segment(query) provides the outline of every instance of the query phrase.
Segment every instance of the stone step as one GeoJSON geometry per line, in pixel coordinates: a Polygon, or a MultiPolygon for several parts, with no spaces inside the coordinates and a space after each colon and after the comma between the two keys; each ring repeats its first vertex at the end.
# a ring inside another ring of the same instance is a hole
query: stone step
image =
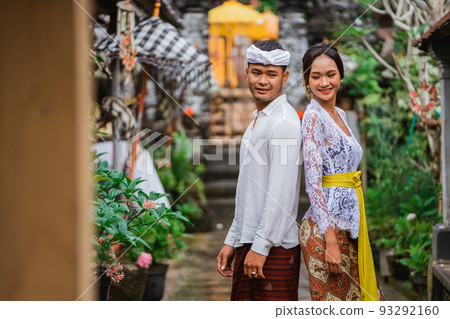
{"type": "Polygon", "coordinates": [[[206,182],[219,180],[230,179],[237,180],[239,172],[239,168],[238,166],[222,164],[218,164],[214,165],[208,165],[205,171],[202,175],[202,180],[206,182]]]}
{"type": "Polygon", "coordinates": [[[216,223],[220,223],[227,228],[231,226],[231,223],[234,217],[235,201],[235,197],[231,198],[217,198],[208,200],[208,208],[213,212],[215,217],[214,222],[216,223]]]}
{"type": "Polygon", "coordinates": [[[233,180],[233,179],[229,180],[219,180],[208,182],[205,183],[205,192],[208,199],[209,200],[215,198],[234,198],[236,193],[237,179],[233,180]]]}
{"type": "Polygon", "coordinates": [[[206,166],[207,171],[209,167],[224,166],[229,166],[234,170],[239,168],[239,152],[228,152],[224,150],[217,149],[216,153],[208,152],[203,152],[202,159],[206,166]]]}
{"type": "Polygon", "coordinates": [[[217,155],[213,155],[211,154],[209,159],[204,158],[204,162],[207,170],[209,167],[214,168],[218,166],[222,167],[223,166],[229,166],[231,170],[239,169],[239,157],[235,155],[229,154],[217,155]]]}

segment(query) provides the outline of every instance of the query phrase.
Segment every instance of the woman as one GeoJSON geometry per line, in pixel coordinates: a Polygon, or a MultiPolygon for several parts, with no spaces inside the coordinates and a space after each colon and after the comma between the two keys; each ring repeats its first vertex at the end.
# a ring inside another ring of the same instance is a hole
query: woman
{"type": "Polygon", "coordinates": [[[309,275],[311,300],[385,300],[377,285],[366,225],[361,185],[359,178],[361,173],[356,171],[362,158],[363,151],[347,124],[345,112],[336,106],[336,96],[344,75],[344,69],[342,61],[337,50],[329,45],[322,43],[310,47],[303,57],[304,85],[308,97],[311,101],[304,114],[302,121],[303,148],[306,188],[311,204],[303,219],[300,231],[300,242],[305,262],[309,275]]]}

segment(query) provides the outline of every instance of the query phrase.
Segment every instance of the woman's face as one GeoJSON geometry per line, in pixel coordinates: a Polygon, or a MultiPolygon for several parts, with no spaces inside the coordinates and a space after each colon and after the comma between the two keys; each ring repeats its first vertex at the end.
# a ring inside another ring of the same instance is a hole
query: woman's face
{"type": "Polygon", "coordinates": [[[309,85],[315,99],[321,102],[330,102],[335,103],[337,93],[341,82],[340,75],[335,61],[326,55],[322,55],[314,60],[311,67],[311,71],[309,77],[309,85]]]}

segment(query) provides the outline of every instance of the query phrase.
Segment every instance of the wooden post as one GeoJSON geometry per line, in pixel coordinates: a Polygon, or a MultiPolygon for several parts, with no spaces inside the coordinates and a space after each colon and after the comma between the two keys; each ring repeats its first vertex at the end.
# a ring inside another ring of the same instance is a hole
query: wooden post
{"type": "MultiPolygon", "coordinates": [[[[2,277],[0,287],[0,300],[77,300],[90,285],[89,267],[93,248],[89,242],[93,232],[89,215],[89,203],[92,197],[89,164],[88,113],[94,99],[90,93],[88,51],[89,45],[88,20],[89,0],[68,1],[52,0],[44,1],[24,0],[20,1],[2,1],[0,13],[0,37],[3,44],[0,53],[0,189],[0,244],[2,277]]],[[[82,299],[96,299],[95,289],[89,289],[82,299]]]]}

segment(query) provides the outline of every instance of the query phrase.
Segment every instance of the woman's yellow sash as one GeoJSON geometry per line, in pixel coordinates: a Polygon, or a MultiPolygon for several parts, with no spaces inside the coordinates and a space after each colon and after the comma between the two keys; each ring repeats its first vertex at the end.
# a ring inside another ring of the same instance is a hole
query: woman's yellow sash
{"type": "Polygon", "coordinates": [[[355,188],[358,197],[360,214],[360,223],[358,239],[358,265],[361,290],[361,296],[363,301],[378,301],[378,294],[376,278],[371,249],[368,234],[365,212],[363,192],[360,179],[361,171],[322,176],[322,187],[346,187],[355,188]]]}

